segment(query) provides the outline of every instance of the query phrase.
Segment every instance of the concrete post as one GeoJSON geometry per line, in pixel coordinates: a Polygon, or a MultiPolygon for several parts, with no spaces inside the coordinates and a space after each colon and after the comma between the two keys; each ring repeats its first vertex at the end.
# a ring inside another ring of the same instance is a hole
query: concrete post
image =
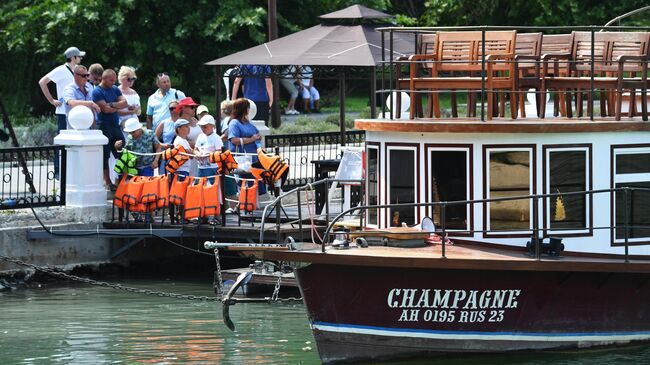
{"type": "Polygon", "coordinates": [[[54,144],[66,146],[67,153],[66,168],[66,206],[83,208],[105,206],[107,199],[107,192],[103,184],[103,145],[108,144],[108,139],[98,130],[63,130],[54,139],[54,144]]]}

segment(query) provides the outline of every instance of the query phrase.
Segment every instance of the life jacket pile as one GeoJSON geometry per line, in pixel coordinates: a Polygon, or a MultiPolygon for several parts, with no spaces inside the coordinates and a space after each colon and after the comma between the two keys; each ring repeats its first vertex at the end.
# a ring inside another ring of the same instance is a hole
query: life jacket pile
{"type": "Polygon", "coordinates": [[[165,168],[168,172],[173,174],[177,171],[179,167],[183,165],[190,158],[184,153],[188,153],[183,146],[178,146],[173,148],[167,149],[162,153],[162,158],[167,161],[165,168]]]}
{"type": "Polygon", "coordinates": [[[119,158],[116,162],[114,167],[114,171],[119,174],[137,175],[137,169],[135,168],[137,161],[137,156],[127,150],[124,150],[119,158]]]}
{"type": "Polygon", "coordinates": [[[225,174],[229,174],[233,170],[238,168],[238,164],[234,158],[230,150],[223,151],[225,152],[215,151],[209,155],[210,162],[218,164],[218,173],[222,173],[222,168],[225,168],[225,174]]]}
{"type": "Polygon", "coordinates": [[[115,206],[119,208],[125,208],[131,212],[141,212],[152,211],[156,209],[162,209],[168,206],[169,195],[168,180],[168,176],[157,176],[153,177],[139,176],[134,176],[129,178],[124,174],[120,181],[113,200],[115,206]]]}
{"type": "Polygon", "coordinates": [[[173,180],[169,194],[169,203],[183,208],[183,218],[187,220],[199,218],[215,217],[219,215],[221,211],[221,206],[219,190],[219,179],[215,179],[213,184],[209,183],[206,177],[197,178],[189,176],[180,182],[178,174],[173,180]]]}
{"type": "Polygon", "coordinates": [[[281,180],[281,185],[285,184],[288,174],[289,170],[289,166],[281,157],[277,155],[273,156],[267,156],[262,148],[258,148],[257,152],[259,161],[262,166],[270,175],[269,179],[271,183],[275,183],[276,181],[281,180]]]}

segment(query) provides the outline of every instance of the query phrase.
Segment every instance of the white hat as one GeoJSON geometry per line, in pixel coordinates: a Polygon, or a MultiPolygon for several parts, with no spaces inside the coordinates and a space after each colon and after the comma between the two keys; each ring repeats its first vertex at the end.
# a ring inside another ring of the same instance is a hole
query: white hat
{"type": "Polygon", "coordinates": [[[67,58],[71,58],[75,56],[84,57],[86,53],[87,52],[81,51],[76,47],[70,47],[64,52],[64,56],[67,58]]]}
{"type": "Polygon", "coordinates": [[[175,121],[174,124],[175,129],[176,129],[180,127],[185,125],[189,125],[191,123],[185,119],[182,119],[182,118],[175,121]]]}
{"type": "Polygon", "coordinates": [[[204,105],[200,105],[197,107],[196,114],[198,115],[204,112],[209,112],[208,107],[204,105]]]}
{"type": "Polygon", "coordinates": [[[198,125],[202,126],[210,124],[210,125],[215,126],[216,126],[215,118],[208,114],[204,116],[203,116],[198,123],[198,125]]]}
{"type": "Polygon", "coordinates": [[[140,121],[136,118],[130,118],[125,121],[124,126],[124,132],[130,133],[142,128],[143,124],[139,122],[140,121]]]}

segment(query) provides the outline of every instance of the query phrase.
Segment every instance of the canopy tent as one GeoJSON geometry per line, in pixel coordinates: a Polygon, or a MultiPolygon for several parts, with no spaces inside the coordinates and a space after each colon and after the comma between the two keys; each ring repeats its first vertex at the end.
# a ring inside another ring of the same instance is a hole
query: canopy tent
{"type": "MultiPolygon", "coordinates": [[[[344,133],[345,98],[344,91],[345,86],[344,69],[348,67],[372,67],[373,75],[371,79],[371,115],[375,116],[375,67],[382,64],[382,50],[384,60],[389,61],[391,53],[391,46],[388,42],[388,35],[382,48],[382,34],[375,29],[381,25],[385,25],[392,16],[360,5],[354,5],[347,8],[320,16],[321,24],[269,42],[223,57],[204,63],[211,66],[250,64],[275,66],[296,65],[306,65],[320,67],[333,67],[339,70],[339,85],[341,101],[341,129],[344,133]]],[[[414,36],[396,32],[393,36],[392,50],[394,58],[414,53],[415,41],[414,36]]],[[[217,72],[217,103],[221,98],[219,82],[221,72],[217,72]]],[[[281,77],[280,70],[276,73],[281,77]]]]}

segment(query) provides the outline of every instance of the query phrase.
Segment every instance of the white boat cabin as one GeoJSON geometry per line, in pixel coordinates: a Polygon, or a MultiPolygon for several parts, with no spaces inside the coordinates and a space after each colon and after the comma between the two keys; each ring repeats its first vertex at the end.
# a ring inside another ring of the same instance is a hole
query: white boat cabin
{"type": "MultiPolygon", "coordinates": [[[[626,218],[630,228],[628,238],[630,254],[650,255],[650,191],[632,191],[628,198],[630,206],[626,217],[624,192],[604,192],[587,195],[567,193],[626,187],[650,188],[650,123],[634,121],[517,121],[407,120],[369,119],[356,121],[356,127],[366,131],[366,192],[369,205],[477,200],[554,193],[560,195],[538,199],[537,210],[538,218],[534,216],[534,199],[526,199],[481,203],[448,205],[445,211],[445,226],[452,239],[526,247],[531,238],[535,217],[541,237],[562,237],[566,251],[615,254],[624,254],[626,218]]],[[[428,206],[369,210],[364,219],[368,227],[382,228],[419,223],[423,217],[431,217],[439,230],[442,223],[441,208],[428,206]]]]}

